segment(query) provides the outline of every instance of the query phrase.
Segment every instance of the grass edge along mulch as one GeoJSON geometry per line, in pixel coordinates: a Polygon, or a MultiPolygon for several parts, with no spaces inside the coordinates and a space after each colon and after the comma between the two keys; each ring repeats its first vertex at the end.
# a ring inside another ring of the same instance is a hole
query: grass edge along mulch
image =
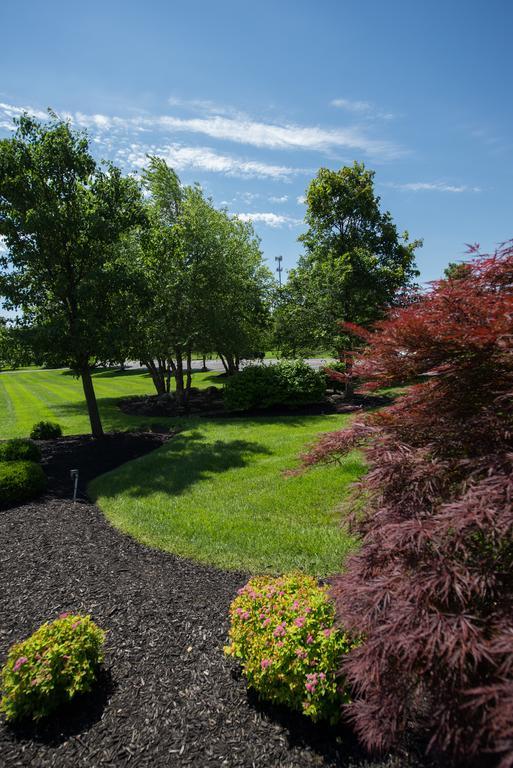
{"type": "Polygon", "coordinates": [[[353,453],[336,466],[318,467],[297,477],[285,477],[284,471],[296,465],[298,453],[321,432],[343,427],[349,416],[306,416],[211,420],[191,419],[180,422],[182,431],[155,452],[102,476],[90,484],[89,493],[113,525],[144,544],[224,569],[276,573],[297,569],[323,577],[337,571],[348,553],[356,547],[356,541],[341,523],[343,506],[351,485],[365,470],[361,454],[353,453]]]}

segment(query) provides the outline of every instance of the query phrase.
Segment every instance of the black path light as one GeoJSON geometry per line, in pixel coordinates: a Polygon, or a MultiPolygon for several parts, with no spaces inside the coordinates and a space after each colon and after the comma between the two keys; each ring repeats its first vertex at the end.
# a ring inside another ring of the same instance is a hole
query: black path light
{"type": "Polygon", "coordinates": [[[73,503],[75,504],[76,502],[78,486],[79,476],[79,470],[77,469],[73,469],[70,471],[70,475],[73,482],[73,503]]]}

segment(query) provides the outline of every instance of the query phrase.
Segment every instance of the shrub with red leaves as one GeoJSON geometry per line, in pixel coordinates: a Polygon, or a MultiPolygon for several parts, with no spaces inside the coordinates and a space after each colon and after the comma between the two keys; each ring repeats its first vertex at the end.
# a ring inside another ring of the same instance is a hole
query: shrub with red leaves
{"type": "Polygon", "coordinates": [[[333,593],[343,626],[366,636],[366,642],[349,654],[343,670],[358,695],[349,709],[357,730],[367,747],[379,750],[393,746],[412,725],[429,739],[429,747],[446,760],[468,765],[488,754],[498,756],[501,768],[513,765],[513,245],[509,242],[491,256],[476,256],[464,278],[438,281],[420,301],[394,311],[370,333],[358,330],[369,344],[354,364],[367,389],[418,379],[392,406],[365,416],[349,429],[324,436],[304,458],[305,465],[335,459],[355,447],[363,447],[371,470],[358,488],[365,501],[365,511],[358,513],[356,525],[363,538],[361,550],[346,562],[346,570],[334,582],[333,593]]]}

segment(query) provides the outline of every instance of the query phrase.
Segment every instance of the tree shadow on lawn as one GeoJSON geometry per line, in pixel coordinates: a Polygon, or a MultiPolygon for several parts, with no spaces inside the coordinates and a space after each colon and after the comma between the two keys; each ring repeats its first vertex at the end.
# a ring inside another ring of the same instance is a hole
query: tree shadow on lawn
{"type": "MultiPolygon", "coordinates": [[[[121,397],[96,397],[104,429],[108,431],[124,431],[138,429],[150,429],[151,425],[156,423],[165,424],[170,428],[177,422],[175,418],[160,416],[142,416],[125,414],[118,408],[118,403],[121,397]]],[[[74,402],[67,402],[59,403],[55,410],[57,420],[82,416],[85,422],[89,424],[87,408],[85,399],[74,402]]],[[[63,424],[64,434],[69,434],[65,424],[63,424]]],[[[85,431],[89,431],[88,425],[85,431]]]]}
{"type": "Polygon", "coordinates": [[[259,443],[245,440],[217,440],[213,442],[205,442],[205,435],[199,431],[179,433],[161,448],[121,470],[104,475],[99,481],[99,493],[96,494],[96,482],[91,488],[93,498],[97,495],[107,498],[125,495],[135,498],[142,498],[155,493],[162,493],[172,496],[178,496],[191,486],[213,474],[222,473],[234,468],[241,468],[248,465],[252,456],[263,455],[271,455],[271,451],[265,446],[259,443]]]}
{"type": "MultiPolygon", "coordinates": [[[[91,371],[93,379],[98,378],[118,378],[130,376],[141,376],[150,379],[150,373],[145,369],[133,369],[133,368],[122,370],[118,368],[98,368],[91,371]]],[[[75,372],[69,369],[59,371],[61,375],[78,379],[79,377],[75,372]]]]}
{"type": "MultiPolygon", "coordinates": [[[[222,414],[222,418],[203,416],[196,414],[176,416],[149,416],[125,414],[119,407],[119,403],[124,397],[117,396],[113,397],[96,397],[104,426],[107,431],[115,430],[150,429],[151,425],[156,423],[166,425],[170,428],[178,425],[183,428],[189,428],[199,424],[215,424],[218,428],[222,425],[231,426],[242,424],[268,426],[276,425],[303,426],[314,424],[317,419],[325,418],[325,414],[300,414],[268,415],[262,414],[250,415],[222,414]]],[[[60,403],[58,409],[60,418],[83,416],[87,420],[87,409],[84,399],[77,402],[60,403]]],[[[332,427],[326,427],[325,431],[338,428],[335,422],[332,427]]],[[[348,417],[345,413],[339,417],[348,417]]]]}

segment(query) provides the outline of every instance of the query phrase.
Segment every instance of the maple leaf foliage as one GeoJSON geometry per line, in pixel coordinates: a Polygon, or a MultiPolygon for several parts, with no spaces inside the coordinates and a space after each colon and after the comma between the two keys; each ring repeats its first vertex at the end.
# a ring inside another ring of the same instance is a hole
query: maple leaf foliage
{"type": "Polygon", "coordinates": [[[348,712],[366,746],[378,750],[392,747],[412,725],[427,738],[428,746],[449,761],[467,765],[489,753],[497,755],[501,768],[513,767],[513,465],[513,242],[508,242],[491,255],[478,255],[475,247],[464,278],[435,281],[425,295],[409,305],[393,310],[370,334],[363,329],[345,327],[368,343],[353,363],[364,390],[414,381],[389,407],[363,416],[348,429],[324,435],[303,458],[304,466],[335,459],[355,448],[363,448],[370,469],[356,491],[363,501],[354,522],[363,540],[360,550],[346,561],[344,572],[335,579],[332,589],[340,624],[367,639],[347,656],[343,670],[357,693],[348,712]]]}

